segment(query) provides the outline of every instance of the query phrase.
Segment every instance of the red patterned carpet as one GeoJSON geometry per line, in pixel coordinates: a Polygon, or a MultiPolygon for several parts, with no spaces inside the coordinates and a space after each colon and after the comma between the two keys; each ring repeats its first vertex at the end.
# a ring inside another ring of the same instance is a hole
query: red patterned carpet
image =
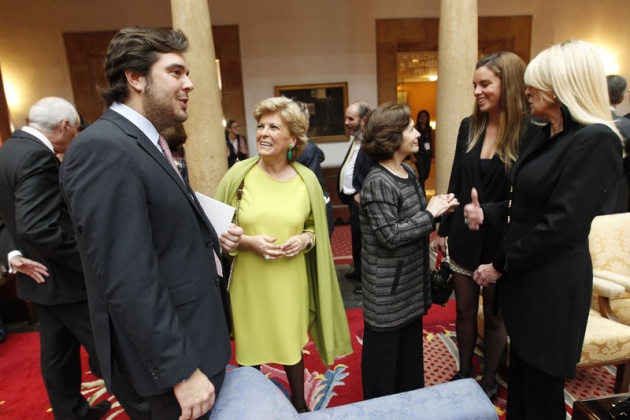
{"type": "Polygon", "coordinates": [[[331,238],[331,245],[335,264],[352,264],[352,245],[351,241],[350,224],[344,225],[336,225],[333,231],[333,234],[331,238]]]}
{"type": "MultiPolygon", "coordinates": [[[[5,343],[0,344],[0,419],[53,419],[39,370],[39,333],[11,333],[5,343]]],[[[305,348],[305,369],[307,400],[310,407],[316,410],[350,403],[362,400],[360,361],[363,333],[362,309],[347,310],[354,354],[338,359],[332,369],[326,369],[317,355],[311,341],[305,348]]],[[[429,386],[448,381],[457,370],[457,350],[454,331],[455,309],[454,301],[450,301],[445,308],[433,305],[424,320],[425,354],[425,383],[429,386]]],[[[598,368],[579,372],[577,378],[566,382],[566,393],[567,411],[570,416],[574,400],[613,394],[614,368],[598,368]]],[[[107,397],[102,382],[88,372],[84,376],[83,391],[86,396],[97,401],[107,397]]],[[[288,386],[282,366],[264,365],[260,369],[281,389],[287,393],[288,386]]],[[[506,392],[505,385],[507,378],[503,370],[500,374],[500,389],[495,405],[500,418],[504,418],[506,392]]],[[[128,418],[113,397],[109,397],[114,406],[106,418],[121,420],[128,418]]],[[[483,365],[483,351],[479,348],[475,357],[476,371],[483,365]]],[[[83,369],[87,370],[85,357],[83,369]]]]}

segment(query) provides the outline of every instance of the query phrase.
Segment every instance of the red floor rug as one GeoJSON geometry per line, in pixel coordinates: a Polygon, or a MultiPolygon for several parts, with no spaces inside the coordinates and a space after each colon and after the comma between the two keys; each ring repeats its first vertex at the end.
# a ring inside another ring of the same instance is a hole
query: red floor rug
{"type": "Polygon", "coordinates": [[[331,245],[335,264],[350,264],[353,262],[352,257],[352,247],[350,225],[336,225],[333,231],[333,234],[331,238],[331,245]]]}
{"type": "MultiPolygon", "coordinates": [[[[30,419],[37,420],[44,419],[49,420],[54,418],[50,407],[40,369],[39,353],[40,353],[39,333],[31,332],[27,333],[13,333],[8,335],[6,341],[0,345],[0,419],[30,419]]],[[[82,393],[91,404],[108,398],[112,404],[112,408],[108,415],[108,419],[128,419],[115,399],[107,394],[103,382],[89,372],[87,365],[87,357],[84,350],[82,354],[83,369],[84,373],[82,387],[82,393]]]]}
{"type": "MultiPolygon", "coordinates": [[[[0,344],[0,419],[53,419],[39,369],[39,333],[14,333],[9,335],[6,342],[0,344]]],[[[360,361],[363,335],[362,309],[347,310],[354,354],[339,359],[329,370],[322,364],[311,341],[305,348],[305,370],[307,403],[314,410],[337,406],[362,400],[360,361]]],[[[424,320],[425,384],[430,386],[448,381],[457,370],[457,349],[455,335],[455,306],[453,300],[445,307],[433,305],[424,320]]],[[[565,383],[565,399],[569,417],[574,400],[613,394],[615,368],[598,368],[578,372],[578,377],[565,383]]],[[[108,397],[102,383],[89,373],[84,375],[83,392],[86,397],[96,402],[108,397]]],[[[288,394],[288,386],[282,366],[264,364],[260,369],[282,390],[288,394]]],[[[505,418],[505,407],[507,374],[502,370],[499,375],[500,389],[494,405],[501,419],[505,418]]],[[[128,418],[113,397],[109,398],[114,406],[106,418],[120,420],[128,418]]],[[[478,373],[483,365],[483,350],[477,349],[474,363],[478,373]]],[[[84,368],[87,372],[86,357],[84,357],[84,368]]],[[[236,364],[232,360],[230,369],[236,364]]]]}

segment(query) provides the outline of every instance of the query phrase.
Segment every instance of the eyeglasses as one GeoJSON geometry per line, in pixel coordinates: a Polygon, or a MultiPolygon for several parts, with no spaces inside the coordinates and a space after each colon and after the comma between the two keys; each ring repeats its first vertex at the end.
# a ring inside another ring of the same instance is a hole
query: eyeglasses
{"type": "Polygon", "coordinates": [[[232,129],[238,129],[241,127],[237,125],[229,127],[232,129]]]}

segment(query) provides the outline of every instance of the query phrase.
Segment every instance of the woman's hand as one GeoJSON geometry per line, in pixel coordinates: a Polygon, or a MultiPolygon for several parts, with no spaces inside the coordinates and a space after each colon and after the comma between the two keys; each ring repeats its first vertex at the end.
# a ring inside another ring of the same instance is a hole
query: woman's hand
{"type": "Polygon", "coordinates": [[[238,247],[240,243],[241,237],[243,233],[243,229],[235,224],[231,223],[227,231],[222,233],[220,239],[221,247],[224,252],[229,253],[235,251],[238,247]]]}
{"type": "Polygon", "coordinates": [[[275,245],[274,243],[277,239],[273,237],[266,235],[255,235],[247,237],[247,244],[245,248],[256,252],[260,254],[262,258],[267,260],[278,259],[284,255],[280,245],[275,245]]]}
{"type": "Polygon", "coordinates": [[[442,252],[442,253],[445,257],[447,254],[446,242],[446,238],[445,237],[437,236],[435,240],[433,242],[433,250],[437,252],[442,252]]]}
{"type": "Polygon", "coordinates": [[[482,208],[479,203],[477,190],[474,188],[472,188],[471,193],[471,203],[464,206],[464,220],[470,230],[474,231],[478,231],[484,220],[484,213],[482,208]]]}
{"type": "Polygon", "coordinates": [[[454,210],[459,204],[458,200],[455,198],[454,194],[450,193],[451,194],[445,194],[434,196],[430,201],[426,209],[428,211],[436,218],[446,213],[454,211],[454,210]]]}
{"type": "Polygon", "coordinates": [[[300,234],[292,236],[280,247],[286,257],[294,257],[300,253],[310,245],[311,241],[311,237],[312,233],[308,232],[304,232],[300,234]]]}
{"type": "Polygon", "coordinates": [[[503,275],[497,271],[492,264],[485,264],[479,266],[475,271],[473,276],[473,280],[482,287],[486,287],[491,284],[495,283],[503,275]]]}

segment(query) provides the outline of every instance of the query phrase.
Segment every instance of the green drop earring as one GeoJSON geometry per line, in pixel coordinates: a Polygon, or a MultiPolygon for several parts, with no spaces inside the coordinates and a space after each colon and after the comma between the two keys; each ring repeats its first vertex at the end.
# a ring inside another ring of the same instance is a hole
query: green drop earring
{"type": "Polygon", "coordinates": [[[288,150],[287,157],[289,161],[291,161],[293,157],[293,152],[292,154],[293,146],[294,145],[290,145],[288,146],[288,150]]]}

